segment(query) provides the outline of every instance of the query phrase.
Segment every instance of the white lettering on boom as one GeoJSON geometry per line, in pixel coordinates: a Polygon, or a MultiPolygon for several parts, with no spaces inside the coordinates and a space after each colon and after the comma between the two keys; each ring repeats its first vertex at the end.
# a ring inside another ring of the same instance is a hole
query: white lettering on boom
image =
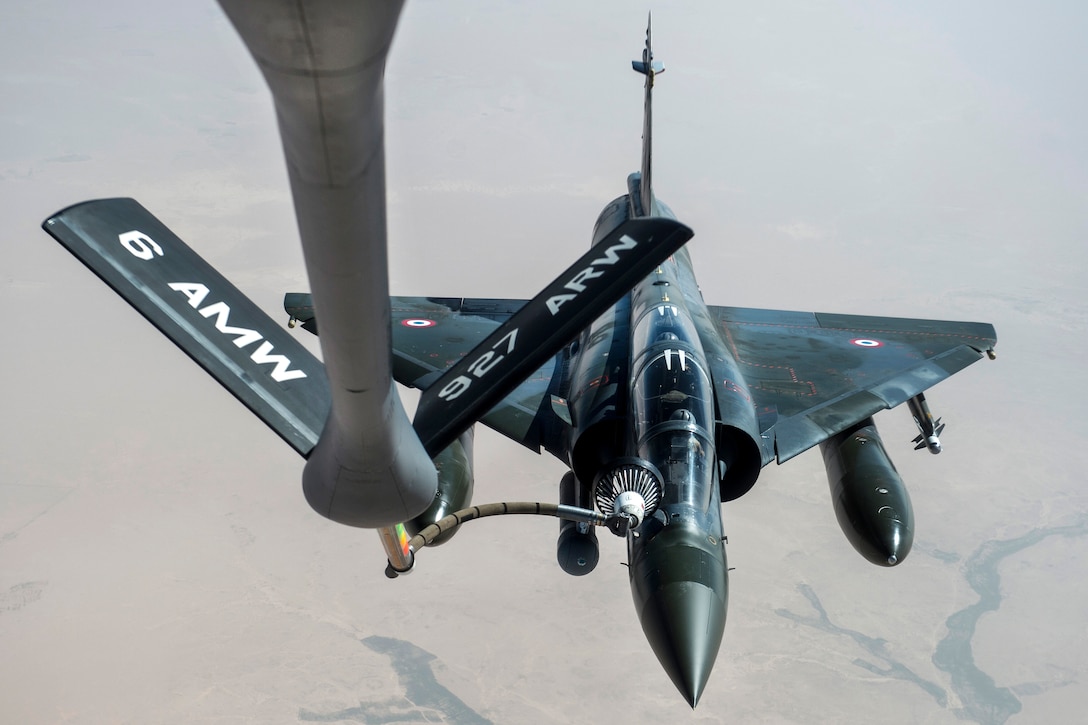
{"type": "MultiPolygon", "coordinates": [[[[226,303],[221,301],[201,307],[209,292],[208,286],[198,283],[170,283],[168,287],[185,295],[190,306],[197,310],[203,318],[214,318],[215,329],[224,334],[234,336],[233,343],[237,348],[243,348],[264,338],[263,334],[253,329],[228,325],[231,308],[226,303]]],[[[290,369],[291,361],[286,355],[273,354],[274,347],[269,341],[264,341],[249,358],[257,364],[269,364],[274,366],[270,374],[273,380],[280,382],[307,377],[306,372],[296,369],[290,369]]]]}
{"type": "Polygon", "coordinates": [[[573,300],[587,288],[586,282],[603,276],[604,272],[596,270],[595,266],[613,266],[619,261],[618,251],[624,251],[632,249],[638,245],[637,241],[624,233],[616,243],[604,250],[604,255],[592,261],[590,265],[578,271],[563,287],[572,293],[555,295],[548,298],[545,303],[551,314],[555,317],[562,305],[573,300]]]}

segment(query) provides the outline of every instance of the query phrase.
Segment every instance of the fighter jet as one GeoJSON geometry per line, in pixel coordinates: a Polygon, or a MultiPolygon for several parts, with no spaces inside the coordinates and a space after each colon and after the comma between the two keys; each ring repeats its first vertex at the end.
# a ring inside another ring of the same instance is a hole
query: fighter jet
{"type": "Polygon", "coordinates": [[[728,601],[728,569],[721,505],[750,491],[764,466],[821,447],[838,522],[858,553],[879,566],[897,566],[909,553],[915,531],[910,499],[872,420],[875,412],[908,403],[921,431],[915,442],[937,454],[942,423],[933,417],[922,392],[994,350],[997,335],[990,324],[725,307],[705,303],[685,244],[692,235],[652,188],[652,93],[664,67],[653,55],[650,32],[633,69],[645,79],[642,167],[627,177],[625,193],[605,205],[594,226],[589,250],[532,299],[390,297],[386,259],[382,77],[400,10],[398,2],[220,2],[268,81],[274,100],[312,292],[285,296],[289,324],[320,335],[322,362],[199,257],[148,211],[130,198],[79,203],[47,219],[42,226],[254,412],[307,460],[301,476],[306,499],[318,513],[342,524],[378,530],[392,578],[411,569],[422,546],[449,540],[461,522],[495,512],[548,513],[561,517],[556,556],[561,569],[579,577],[598,563],[597,525],[626,539],[631,591],[643,631],[666,673],[692,708],[704,692],[721,644],[728,601]],[[478,421],[536,453],[547,451],[567,466],[554,503],[473,506],[472,431],[478,421]],[[423,391],[410,423],[395,383],[423,391]]]}

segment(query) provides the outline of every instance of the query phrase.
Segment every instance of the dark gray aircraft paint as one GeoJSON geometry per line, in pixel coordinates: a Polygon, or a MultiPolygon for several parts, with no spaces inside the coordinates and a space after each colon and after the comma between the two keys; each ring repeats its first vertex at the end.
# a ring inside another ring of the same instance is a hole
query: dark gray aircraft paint
{"type": "MultiPolygon", "coordinates": [[[[728,601],[728,575],[721,505],[749,492],[764,466],[821,446],[840,526],[854,547],[873,564],[895,566],[908,555],[915,530],[910,499],[870,416],[907,402],[919,427],[918,447],[939,453],[941,428],[921,393],[994,350],[997,335],[989,324],[707,306],[684,243],[691,235],[651,188],[652,88],[664,67],[653,59],[649,35],[635,70],[646,78],[642,168],[627,178],[626,193],[606,205],[596,223],[589,252],[532,300],[388,296],[381,77],[401,6],[394,2],[254,5],[222,0],[224,8],[264,74],[275,101],[312,294],[289,293],[284,302],[291,321],[320,336],[324,362],[318,362],[138,204],[130,200],[106,200],[69,207],[43,226],[307,458],[302,484],[310,505],[328,518],[353,526],[422,528],[469,503],[472,491],[472,425],[478,421],[535,452],[547,451],[569,467],[558,494],[561,505],[597,508],[628,545],[630,587],[644,634],[667,674],[692,708],[704,692],[721,644],[728,601]],[[425,391],[414,422],[409,423],[393,381],[425,391]]],[[[599,560],[593,527],[563,523],[556,555],[570,574],[587,575],[599,560]]]]}

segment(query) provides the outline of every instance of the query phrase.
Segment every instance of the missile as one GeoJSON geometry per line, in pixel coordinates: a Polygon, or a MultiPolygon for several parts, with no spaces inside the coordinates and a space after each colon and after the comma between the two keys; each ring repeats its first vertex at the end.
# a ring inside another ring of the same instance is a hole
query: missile
{"type": "Polygon", "coordinates": [[[924,395],[920,393],[908,401],[909,408],[920,432],[913,440],[916,445],[914,450],[919,450],[925,447],[933,454],[938,454],[943,450],[938,436],[942,433],[945,427],[940,418],[934,419],[924,395]]]}
{"type": "Polygon", "coordinates": [[[908,492],[886,451],[872,419],[868,418],[820,444],[837,520],[846,537],[858,552],[869,561],[880,566],[894,566],[908,556],[913,540],[913,513],[908,492]]]}

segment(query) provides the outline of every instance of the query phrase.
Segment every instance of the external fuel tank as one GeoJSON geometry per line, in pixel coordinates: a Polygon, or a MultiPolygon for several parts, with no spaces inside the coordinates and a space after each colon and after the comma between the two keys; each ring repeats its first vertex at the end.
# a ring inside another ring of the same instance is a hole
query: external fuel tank
{"type": "Polygon", "coordinates": [[[870,562],[882,566],[894,566],[903,560],[911,550],[914,529],[913,512],[908,492],[884,447],[872,418],[868,418],[820,444],[826,469],[837,520],[842,530],[855,549],[870,562]]]}

